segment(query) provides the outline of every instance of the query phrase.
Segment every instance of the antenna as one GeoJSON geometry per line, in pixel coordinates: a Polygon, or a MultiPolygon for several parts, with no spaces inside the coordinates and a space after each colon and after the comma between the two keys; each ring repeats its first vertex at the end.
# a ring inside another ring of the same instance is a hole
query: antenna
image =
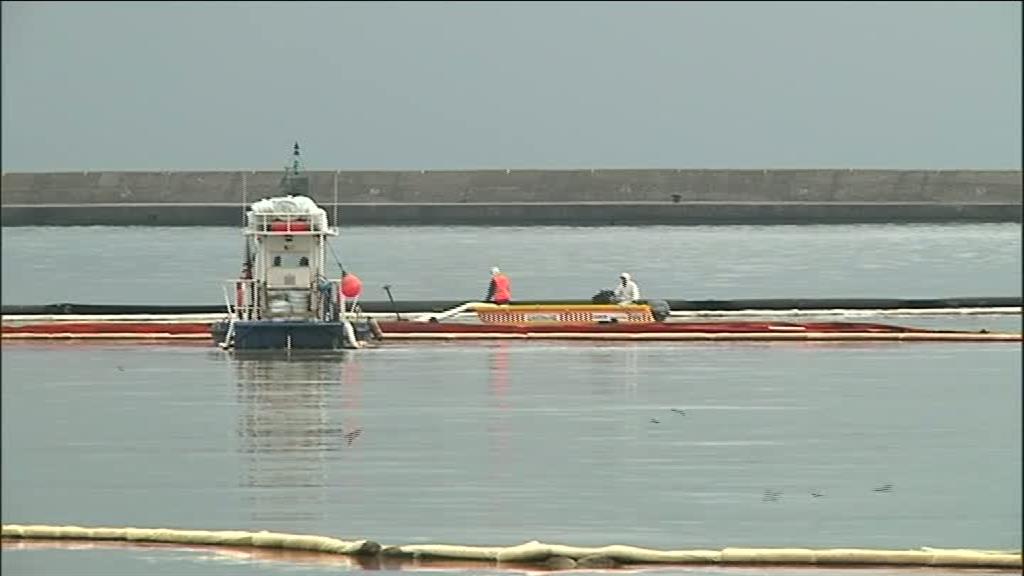
{"type": "Polygon", "coordinates": [[[241,205],[242,221],[242,227],[245,228],[247,224],[246,219],[246,210],[247,188],[247,175],[245,171],[242,171],[241,175],[242,179],[241,205]]]}
{"type": "MultiPolygon", "coordinates": [[[[244,170],[241,172],[242,182],[242,194],[241,211],[242,228],[244,231],[247,227],[246,214],[247,188],[247,174],[244,170]]],[[[244,276],[245,267],[249,266],[250,272],[249,276],[251,279],[252,275],[251,268],[250,239],[247,235],[243,235],[244,247],[244,255],[243,274],[244,276]]]]}
{"type": "Polygon", "coordinates": [[[336,229],[339,226],[337,218],[338,202],[338,175],[339,171],[336,170],[334,174],[333,184],[334,200],[332,221],[336,229]]]}

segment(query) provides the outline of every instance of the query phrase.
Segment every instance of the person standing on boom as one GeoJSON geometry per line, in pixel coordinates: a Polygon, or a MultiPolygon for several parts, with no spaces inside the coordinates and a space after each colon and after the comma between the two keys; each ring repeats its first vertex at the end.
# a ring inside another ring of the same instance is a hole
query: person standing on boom
{"type": "Polygon", "coordinates": [[[508,304],[511,299],[510,279],[500,271],[498,267],[491,268],[491,278],[486,297],[486,301],[498,304],[508,304]]]}

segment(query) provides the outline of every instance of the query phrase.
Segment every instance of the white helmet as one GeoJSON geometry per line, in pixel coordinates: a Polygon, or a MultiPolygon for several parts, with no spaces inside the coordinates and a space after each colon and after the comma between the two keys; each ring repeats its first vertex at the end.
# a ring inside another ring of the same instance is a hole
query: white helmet
{"type": "Polygon", "coordinates": [[[629,273],[625,272],[624,272],[620,274],[620,278],[621,278],[628,281],[631,277],[629,273]]]}
{"type": "Polygon", "coordinates": [[[491,269],[491,273],[492,275],[496,275],[500,273],[500,269],[497,267],[492,267],[491,269]]]}

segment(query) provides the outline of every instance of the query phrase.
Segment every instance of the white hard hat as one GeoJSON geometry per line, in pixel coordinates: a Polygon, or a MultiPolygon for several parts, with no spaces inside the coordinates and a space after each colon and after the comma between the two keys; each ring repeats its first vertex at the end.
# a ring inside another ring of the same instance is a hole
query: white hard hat
{"type": "Polygon", "coordinates": [[[500,269],[497,267],[492,267],[491,270],[491,274],[494,275],[498,274],[500,273],[500,269]]]}
{"type": "Polygon", "coordinates": [[[620,274],[620,278],[628,280],[630,279],[630,274],[626,272],[624,272],[620,274]]]}

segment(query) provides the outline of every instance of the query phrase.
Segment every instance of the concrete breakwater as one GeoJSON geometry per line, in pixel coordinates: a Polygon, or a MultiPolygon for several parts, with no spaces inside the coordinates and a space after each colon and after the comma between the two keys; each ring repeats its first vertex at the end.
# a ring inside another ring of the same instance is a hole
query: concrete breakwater
{"type": "MultiPolygon", "coordinates": [[[[493,170],[451,171],[309,171],[310,196],[331,212],[336,198],[344,225],[373,224],[442,225],[463,224],[498,225],[562,224],[567,225],[736,223],[740,224],[795,223],[1021,221],[1022,171],[819,170],[668,170],[493,170]]],[[[282,175],[280,171],[217,171],[209,172],[118,172],[4,173],[2,179],[2,224],[7,225],[235,225],[240,223],[240,204],[276,194],[282,175]]]]}

